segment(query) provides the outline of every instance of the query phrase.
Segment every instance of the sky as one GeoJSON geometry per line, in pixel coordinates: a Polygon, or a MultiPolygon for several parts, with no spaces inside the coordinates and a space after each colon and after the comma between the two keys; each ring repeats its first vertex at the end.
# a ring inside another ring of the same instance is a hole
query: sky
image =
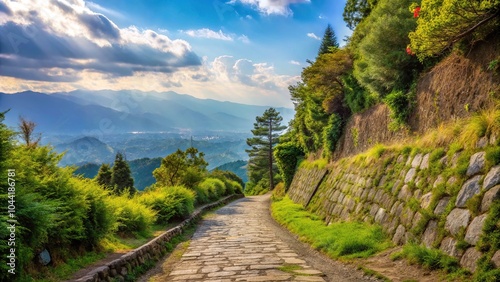
{"type": "Polygon", "coordinates": [[[288,87],[299,82],[302,69],[308,65],[307,60],[314,60],[327,25],[331,24],[341,46],[350,32],[341,18],[345,0],[101,0],[88,1],[80,0],[0,0],[0,92],[11,93],[29,90],[48,93],[85,89],[92,90],[134,90],[163,92],[171,91],[203,98],[257,105],[292,107],[288,87]]]}

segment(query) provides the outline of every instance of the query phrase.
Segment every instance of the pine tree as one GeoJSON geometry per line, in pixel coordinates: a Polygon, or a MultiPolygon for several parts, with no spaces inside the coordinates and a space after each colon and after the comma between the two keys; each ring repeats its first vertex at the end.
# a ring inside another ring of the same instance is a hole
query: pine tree
{"type": "Polygon", "coordinates": [[[128,164],[124,159],[123,154],[117,152],[112,170],[111,183],[114,188],[116,193],[121,194],[129,190],[131,194],[134,194],[136,191],[134,187],[134,181],[131,175],[131,171],[128,164]]]}
{"type": "Polygon", "coordinates": [[[318,57],[319,56],[323,54],[331,52],[331,48],[337,49],[339,46],[334,32],[330,24],[328,24],[323,37],[318,53],[318,57]]]}
{"type": "Polygon", "coordinates": [[[274,176],[277,172],[277,168],[275,162],[273,154],[273,148],[278,142],[279,133],[287,127],[280,124],[283,119],[280,115],[280,113],[273,108],[270,108],[265,111],[263,115],[256,117],[256,123],[254,123],[254,128],[251,132],[253,133],[254,137],[247,139],[247,145],[252,147],[251,149],[246,151],[249,155],[248,169],[249,179],[252,183],[257,183],[264,178],[268,177],[270,190],[274,189],[274,176]]]}
{"type": "Polygon", "coordinates": [[[97,176],[95,178],[98,184],[104,187],[108,188],[112,187],[111,183],[112,177],[112,171],[109,165],[110,164],[102,164],[100,168],[99,169],[97,176]]]}

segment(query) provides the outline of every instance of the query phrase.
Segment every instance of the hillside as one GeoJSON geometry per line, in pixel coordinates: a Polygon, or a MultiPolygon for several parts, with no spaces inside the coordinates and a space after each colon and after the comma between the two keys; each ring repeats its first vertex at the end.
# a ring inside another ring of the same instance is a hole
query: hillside
{"type": "MultiPolygon", "coordinates": [[[[11,109],[5,120],[6,124],[13,127],[17,125],[19,116],[35,121],[38,125],[37,129],[47,134],[63,133],[68,134],[114,134],[128,132],[178,132],[182,130],[246,132],[250,130],[256,116],[262,113],[268,107],[247,105],[206,99],[200,99],[171,92],[160,93],[156,92],[122,91],[78,91],[47,94],[28,91],[11,94],[0,93],[1,111],[11,109]]],[[[292,118],[294,110],[286,108],[279,108],[286,122],[292,118]]]]}

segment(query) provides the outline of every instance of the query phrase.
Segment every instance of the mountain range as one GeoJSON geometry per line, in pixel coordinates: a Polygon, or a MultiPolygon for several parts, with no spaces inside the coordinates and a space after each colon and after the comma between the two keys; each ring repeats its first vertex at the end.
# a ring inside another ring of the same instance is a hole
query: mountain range
{"type": "MultiPolygon", "coordinates": [[[[245,105],[231,102],[223,102],[210,99],[200,99],[184,94],[179,94],[171,91],[167,92],[145,92],[129,90],[116,91],[106,90],[95,91],[83,90],[48,94],[28,91],[11,94],[0,93],[0,111],[10,110],[5,119],[5,123],[9,126],[17,126],[20,116],[37,123],[37,131],[52,134],[68,134],[91,135],[114,134],[128,132],[176,132],[181,130],[210,131],[225,131],[246,132],[252,128],[256,116],[262,115],[268,107],[264,106],[245,105]]],[[[294,114],[294,110],[287,108],[277,108],[283,117],[283,124],[287,124],[294,114]]]]}

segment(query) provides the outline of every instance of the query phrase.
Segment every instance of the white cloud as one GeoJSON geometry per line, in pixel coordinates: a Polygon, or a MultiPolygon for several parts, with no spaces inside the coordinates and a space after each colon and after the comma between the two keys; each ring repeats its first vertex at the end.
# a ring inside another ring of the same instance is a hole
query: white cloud
{"type": "Polygon", "coordinates": [[[322,39],[313,33],[307,33],[307,36],[316,40],[320,40],[322,39]]]}
{"type": "Polygon", "coordinates": [[[105,11],[106,9],[92,4],[88,5],[82,0],[40,1],[21,0],[4,2],[0,22],[0,57],[2,57],[2,68],[0,68],[0,76],[51,82],[72,82],[82,79],[81,71],[104,73],[109,77],[131,76],[139,72],[158,72],[169,73],[178,71],[185,67],[200,65],[202,60],[192,51],[190,44],[183,40],[171,39],[167,36],[148,29],[140,29],[133,26],[122,29],[104,15],[93,11],[91,7],[105,11]]]}
{"type": "Polygon", "coordinates": [[[239,40],[244,43],[246,44],[250,43],[250,42],[249,38],[245,35],[242,35],[238,37],[238,41],[239,40]]]}
{"type": "Polygon", "coordinates": [[[207,28],[203,28],[201,29],[195,30],[191,30],[183,31],[183,32],[192,37],[206,38],[222,40],[228,41],[232,41],[234,40],[232,36],[224,33],[222,30],[216,31],[211,30],[207,28]]]}
{"type": "Polygon", "coordinates": [[[289,61],[289,63],[293,65],[298,65],[299,66],[302,64],[300,62],[293,60],[289,61]]]}
{"type": "Polygon", "coordinates": [[[227,3],[229,4],[233,4],[237,2],[248,5],[257,10],[261,13],[267,15],[272,15],[291,16],[293,13],[291,9],[289,8],[290,4],[306,3],[310,3],[310,0],[232,0],[227,3]]]}

